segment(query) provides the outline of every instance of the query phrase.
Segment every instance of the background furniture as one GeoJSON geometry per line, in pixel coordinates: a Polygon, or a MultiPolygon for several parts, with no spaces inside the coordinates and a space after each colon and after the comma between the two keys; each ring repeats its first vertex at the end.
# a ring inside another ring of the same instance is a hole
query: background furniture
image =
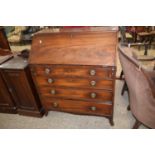
{"type": "Polygon", "coordinates": [[[10,48],[6,35],[3,27],[0,27],[0,56],[2,56],[12,54],[10,50],[10,48]]]}
{"type": "Polygon", "coordinates": [[[134,128],[138,128],[141,123],[151,128],[155,128],[155,81],[155,71],[153,70],[153,66],[151,70],[144,69],[143,67],[139,65],[138,61],[132,57],[132,53],[130,48],[123,47],[119,47],[119,55],[120,59],[123,69],[125,75],[125,79],[127,83],[129,90],[129,96],[130,108],[132,113],[135,117],[137,121],[136,121],[134,126],[132,127],[134,128]]]}
{"type": "MultiPolygon", "coordinates": [[[[3,87],[4,88],[4,85],[5,83],[9,91],[9,93],[8,93],[6,88],[4,89],[1,89],[1,93],[4,97],[0,97],[2,99],[7,96],[7,95],[10,96],[10,94],[12,99],[11,101],[8,97],[8,105],[11,106],[12,106],[14,102],[15,104],[16,105],[18,114],[41,117],[43,112],[43,110],[37,93],[36,92],[31,76],[28,65],[27,59],[17,56],[13,56],[15,57],[11,59],[4,63],[0,65],[1,79],[1,84],[3,87]]],[[[0,110],[2,107],[1,105],[0,110]]],[[[15,108],[14,105],[13,108],[15,108]]]]}
{"type": "MultiPolygon", "coordinates": [[[[16,107],[15,103],[12,98],[8,88],[7,87],[5,82],[2,76],[1,71],[0,74],[0,112],[13,113],[17,113],[16,108],[16,107]]],[[[7,60],[6,58],[4,62],[4,59],[0,59],[0,64],[2,64],[7,60]]]]}
{"type": "MultiPolygon", "coordinates": [[[[138,47],[140,51],[140,47],[144,47],[145,51],[144,49],[144,55],[147,55],[149,43],[149,41],[142,42],[142,40],[139,41],[141,42],[137,42],[137,38],[132,37],[135,39],[131,40],[132,39],[128,40],[126,37],[126,29],[123,25],[122,27],[119,27],[119,28],[121,35],[121,46],[126,46],[130,48],[131,47],[138,47]]],[[[124,80],[124,84],[122,88],[121,95],[124,95],[124,92],[127,91],[128,93],[128,87],[126,81],[124,80]]],[[[136,31],[139,32],[144,31],[144,27],[136,27],[134,28],[135,32],[132,33],[134,33],[133,36],[137,37],[137,35],[136,31]]],[[[122,70],[120,75],[120,79],[124,79],[123,78],[122,78],[124,74],[123,70],[122,70]]],[[[129,29],[128,31],[130,31],[129,29]]]]}
{"type": "MultiPolygon", "coordinates": [[[[15,102],[13,100],[9,91],[3,78],[2,79],[2,75],[0,71],[0,112],[13,113],[17,113],[16,108],[15,102]]],[[[4,63],[13,57],[12,53],[10,51],[10,47],[6,37],[5,32],[3,27],[0,27],[0,65],[4,63]]]]}
{"type": "Polygon", "coordinates": [[[34,116],[38,116],[38,117],[42,116],[43,112],[42,106],[41,106],[39,98],[33,83],[31,75],[29,69],[27,59],[28,55],[28,51],[27,50],[17,53],[21,56],[13,55],[12,53],[3,27],[0,27],[0,79],[0,112],[5,112],[14,113],[19,112],[17,113],[27,115],[34,116]]]}
{"type": "Polygon", "coordinates": [[[0,27],[0,48],[5,49],[11,50],[10,49],[10,48],[6,35],[3,27],[0,27]]]}
{"type": "Polygon", "coordinates": [[[45,30],[33,36],[32,49],[30,53],[30,57],[29,61],[32,75],[42,102],[47,114],[49,110],[63,111],[68,112],[80,114],[94,115],[103,116],[107,117],[110,121],[111,125],[113,125],[113,112],[115,88],[115,80],[116,66],[115,61],[116,57],[117,33],[117,27],[88,27],[84,28],[68,28],[62,29],[58,32],[53,32],[49,30],[45,30]]]}

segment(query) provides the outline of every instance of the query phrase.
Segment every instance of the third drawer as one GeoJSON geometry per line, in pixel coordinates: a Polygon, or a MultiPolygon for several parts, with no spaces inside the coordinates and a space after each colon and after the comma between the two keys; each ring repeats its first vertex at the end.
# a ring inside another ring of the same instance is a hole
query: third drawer
{"type": "Polygon", "coordinates": [[[113,92],[108,90],[102,90],[92,89],[94,90],[86,89],[77,89],[69,88],[65,87],[67,88],[50,87],[40,87],[40,93],[43,99],[44,98],[56,98],[73,99],[84,100],[101,101],[112,101],[113,99],[113,92]]]}

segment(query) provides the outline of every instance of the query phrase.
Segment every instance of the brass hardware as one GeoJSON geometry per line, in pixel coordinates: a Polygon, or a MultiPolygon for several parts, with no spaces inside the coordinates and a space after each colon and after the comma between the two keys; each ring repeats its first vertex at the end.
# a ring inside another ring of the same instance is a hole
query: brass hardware
{"type": "Polygon", "coordinates": [[[57,94],[56,93],[56,92],[53,88],[51,91],[52,96],[53,95],[57,94]]]}
{"type": "Polygon", "coordinates": [[[58,107],[58,103],[56,102],[54,102],[53,105],[53,107],[56,107],[54,108],[58,107]]]}
{"type": "Polygon", "coordinates": [[[48,68],[46,68],[45,71],[46,74],[49,74],[50,73],[50,69],[48,68]]]}
{"type": "Polygon", "coordinates": [[[55,81],[51,78],[48,78],[48,83],[53,83],[55,81]]]}
{"type": "Polygon", "coordinates": [[[93,68],[91,71],[90,69],[90,75],[93,76],[97,73],[96,72],[93,68]]]}
{"type": "Polygon", "coordinates": [[[91,109],[92,111],[96,111],[96,107],[94,106],[92,106],[91,109]]]}
{"type": "Polygon", "coordinates": [[[92,99],[96,98],[96,93],[92,93],[90,94],[91,98],[94,98],[92,99]]]}
{"type": "Polygon", "coordinates": [[[96,84],[96,80],[95,82],[94,80],[90,82],[91,86],[95,86],[96,84]]]}

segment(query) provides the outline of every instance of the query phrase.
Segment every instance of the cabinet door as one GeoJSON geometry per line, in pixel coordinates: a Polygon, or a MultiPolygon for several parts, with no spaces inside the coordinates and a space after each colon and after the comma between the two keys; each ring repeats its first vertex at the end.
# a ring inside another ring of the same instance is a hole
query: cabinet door
{"type": "Polygon", "coordinates": [[[5,84],[4,83],[3,79],[2,78],[0,73],[0,107],[13,108],[14,106],[14,104],[12,100],[8,90],[5,84]]]}
{"type": "Polygon", "coordinates": [[[32,93],[32,91],[28,81],[26,77],[26,72],[25,74],[24,70],[3,70],[3,75],[8,86],[11,91],[12,96],[16,103],[18,108],[20,109],[29,110],[36,110],[37,108],[35,99],[32,93]]]}

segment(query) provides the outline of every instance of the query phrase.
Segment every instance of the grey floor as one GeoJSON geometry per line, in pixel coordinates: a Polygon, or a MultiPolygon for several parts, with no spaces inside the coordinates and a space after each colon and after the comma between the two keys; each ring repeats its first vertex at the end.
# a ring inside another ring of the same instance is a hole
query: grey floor
{"type": "MultiPolygon", "coordinates": [[[[34,128],[41,129],[39,128],[52,129],[69,129],[119,129],[130,129],[133,125],[135,120],[130,111],[127,111],[128,100],[128,96],[126,92],[123,97],[119,94],[121,94],[122,83],[123,84],[121,81],[117,81],[116,84],[115,104],[114,109],[114,120],[115,124],[112,128],[109,123],[108,119],[107,119],[103,117],[89,116],[77,115],[59,112],[55,112],[51,111],[47,117],[45,116],[42,118],[38,118],[22,116],[17,114],[6,114],[0,113],[0,128],[26,128],[26,129],[30,128],[34,128]]],[[[146,128],[143,126],[139,127],[142,128],[146,128]]]]}

